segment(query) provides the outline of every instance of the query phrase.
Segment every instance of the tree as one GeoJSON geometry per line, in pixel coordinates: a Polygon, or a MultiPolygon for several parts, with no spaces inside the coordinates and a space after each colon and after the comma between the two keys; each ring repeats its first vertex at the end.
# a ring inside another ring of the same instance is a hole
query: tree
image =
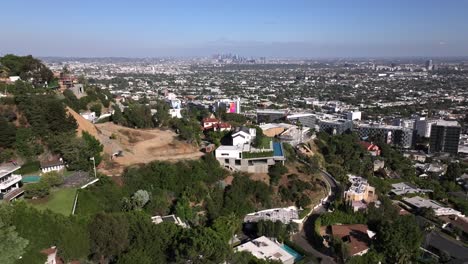
{"type": "Polygon", "coordinates": [[[54,187],[63,184],[64,180],[63,176],[59,174],[60,173],[53,171],[55,172],[50,172],[43,175],[40,180],[44,182],[49,186],[54,187]]]}
{"type": "Polygon", "coordinates": [[[97,104],[93,104],[90,108],[90,111],[95,112],[95,113],[98,118],[101,114],[102,109],[102,105],[99,103],[95,103],[97,104]]]}
{"type": "Polygon", "coordinates": [[[112,123],[113,121],[116,125],[117,124],[125,125],[125,119],[121,110],[120,111],[120,107],[116,105],[113,106],[114,112],[112,115],[112,123]]]}
{"type": "Polygon", "coordinates": [[[270,184],[272,185],[276,185],[280,179],[282,175],[286,174],[288,171],[287,167],[286,167],[281,163],[278,162],[268,168],[268,174],[270,177],[270,184]]]}
{"type": "Polygon", "coordinates": [[[162,127],[167,127],[171,118],[170,114],[169,113],[169,105],[165,102],[160,100],[160,101],[157,102],[156,107],[156,114],[154,115],[157,126],[162,127]]]}
{"type": "Polygon", "coordinates": [[[24,188],[25,194],[25,198],[33,198],[37,197],[38,198],[42,198],[48,195],[49,195],[50,187],[46,182],[42,181],[35,183],[31,183],[24,185],[23,190],[24,188]]]}
{"type": "Polygon", "coordinates": [[[52,71],[45,66],[40,60],[34,58],[30,55],[26,56],[17,56],[10,54],[8,54],[3,57],[0,57],[0,64],[9,69],[9,75],[16,75],[20,76],[22,80],[28,80],[32,79],[32,83],[36,86],[44,84],[45,82],[49,82],[53,79],[53,75],[52,71]]]}
{"type": "Polygon", "coordinates": [[[234,235],[235,234],[241,230],[241,222],[238,218],[238,217],[233,214],[230,214],[226,216],[222,216],[216,219],[215,220],[212,227],[218,234],[220,234],[224,241],[227,243],[234,235]]]}
{"type": "Polygon", "coordinates": [[[37,144],[36,142],[37,140],[31,128],[22,128],[22,127],[17,129],[15,142],[14,146],[17,151],[22,157],[27,158],[31,158],[40,154],[43,152],[43,148],[41,144],[37,144]]]}
{"type": "Polygon", "coordinates": [[[454,181],[462,175],[462,170],[458,162],[452,162],[448,165],[447,170],[445,176],[446,179],[452,181],[454,181]]]}
{"type": "Polygon", "coordinates": [[[92,248],[99,257],[108,258],[112,258],[119,255],[125,250],[126,250],[129,244],[128,233],[129,228],[127,220],[121,215],[102,213],[98,213],[92,220],[89,226],[90,237],[92,244],[92,248]]]}
{"type": "Polygon", "coordinates": [[[8,122],[5,118],[1,117],[0,118],[0,148],[8,148],[12,146],[16,139],[16,129],[14,125],[8,122]]]}
{"type": "Polygon", "coordinates": [[[190,206],[190,202],[188,198],[184,195],[182,197],[177,200],[175,207],[175,214],[181,218],[181,219],[188,220],[192,220],[193,216],[193,212],[191,207],[190,206]]]}
{"type": "Polygon", "coordinates": [[[391,263],[408,263],[418,255],[420,245],[422,241],[422,234],[418,226],[414,217],[415,216],[400,216],[393,220],[388,220],[379,226],[377,232],[377,242],[376,246],[377,250],[385,255],[386,262],[391,263]]]}
{"type": "Polygon", "coordinates": [[[149,128],[153,127],[153,119],[151,114],[151,110],[148,106],[139,104],[132,104],[127,108],[125,109],[124,114],[129,126],[140,128],[149,128]]]}
{"type": "Polygon", "coordinates": [[[19,236],[19,235],[16,231],[14,226],[7,226],[0,217],[0,253],[1,251],[0,258],[0,263],[8,264],[12,264],[16,262],[24,253],[27,245],[28,245],[29,241],[19,236]]]}
{"type": "Polygon", "coordinates": [[[174,242],[174,250],[176,258],[176,262],[181,263],[205,264],[212,263],[210,264],[222,263],[226,258],[230,251],[228,244],[224,242],[221,236],[216,232],[210,228],[197,227],[199,228],[184,229],[174,242]]]}

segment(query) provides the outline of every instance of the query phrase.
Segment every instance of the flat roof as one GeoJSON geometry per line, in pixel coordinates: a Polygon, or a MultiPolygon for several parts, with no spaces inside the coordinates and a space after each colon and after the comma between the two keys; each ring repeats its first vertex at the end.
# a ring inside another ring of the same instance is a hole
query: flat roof
{"type": "Polygon", "coordinates": [[[257,258],[261,259],[270,260],[278,260],[284,263],[291,261],[295,257],[289,253],[279,245],[264,236],[263,236],[256,239],[246,243],[239,245],[235,250],[241,251],[245,251],[249,252],[257,258]]]}
{"type": "Polygon", "coordinates": [[[436,123],[436,125],[441,126],[445,126],[458,127],[459,125],[460,124],[456,121],[439,120],[437,120],[436,123]]]}
{"type": "Polygon", "coordinates": [[[0,177],[2,177],[15,171],[21,168],[21,166],[16,165],[12,163],[5,163],[0,165],[0,177]]]}

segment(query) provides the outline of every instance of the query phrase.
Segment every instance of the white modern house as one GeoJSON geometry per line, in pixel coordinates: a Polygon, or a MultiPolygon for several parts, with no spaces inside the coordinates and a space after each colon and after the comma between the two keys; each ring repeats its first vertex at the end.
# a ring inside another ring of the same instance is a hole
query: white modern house
{"type": "Polygon", "coordinates": [[[256,239],[240,245],[235,248],[236,251],[244,251],[249,252],[258,259],[279,261],[284,264],[293,264],[296,257],[287,251],[280,245],[276,243],[264,236],[263,236],[256,239]]]}
{"type": "Polygon", "coordinates": [[[0,165],[0,200],[2,199],[9,200],[15,198],[14,194],[15,190],[19,189],[21,180],[22,180],[22,176],[18,174],[15,174],[15,170],[16,172],[21,167],[13,163],[7,163],[9,164],[4,164],[0,165]]]}
{"type": "Polygon", "coordinates": [[[215,155],[218,161],[223,167],[233,171],[242,171],[252,173],[267,173],[269,167],[273,165],[278,161],[284,161],[285,159],[282,146],[280,142],[270,142],[270,147],[261,149],[252,147],[251,145],[256,136],[256,130],[252,128],[242,127],[236,128],[236,129],[232,135],[232,145],[223,145],[217,148],[215,152],[215,155]]]}
{"type": "Polygon", "coordinates": [[[247,144],[251,144],[255,138],[256,136],[256,129],[252,128],[242,127],[236,129],[235,133],[232,134],[232,136],[233,146],[237,146],[247,144]]]}

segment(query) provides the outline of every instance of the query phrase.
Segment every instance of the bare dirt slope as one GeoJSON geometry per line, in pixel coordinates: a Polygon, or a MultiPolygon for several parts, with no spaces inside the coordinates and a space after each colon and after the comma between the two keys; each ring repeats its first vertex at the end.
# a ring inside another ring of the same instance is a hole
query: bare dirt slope
{"type": "Polygon", "coordinates": [[[104,160],[98,168],[101,172],[111,176],[119,176],[127,166],[147,163],[156,160],[174,161],[186,159],[195,159],[200,158],[203,154],[199,149],[192,145],[181,141],[176,138],[177,135],[172,131],[168,130],[154,129],[134,129],[125,127],[111,123],[94,124],[85,119],[71,108],[67,107],[67,111],[74,117],[78,125],[78,133],[81,137],[82,132],[85,131],[97,138],[104,146],[104,160]],[[113,154],[121,150],[124,156],[111,158],[113,154]]]}
{"type": "Polygon", "coordinates": [[[84,118],[79,114],[69,107],[67,107],[67,109],[68,113],[72,115],[75,119],[77,123],[78,127],[78,135],[81,136],[83,131],[85,131],[90,134],[96,138],[98,138],[98,131],[94,125],[95,124],[93,124],[84,118]]]}
{"type": "Polygon", "coordinates": [[[104,123],[102,124],[95,124],[99,132],[98,137],[101,142],[104,146],[104,152],[109,155],[105,155],[109,158],[103,163],[100,169],[101,171],[110,175],[119,175],[125,167],[136,164],[147,163],[156,160],[168,160],[195,159],[204,155],[198,149],[190,144],[177,140],[174,132],[169,130],[153,129],[135,129],[124,127],[110,123],[104,123]],[[122,150],[124,156],[111,158],[112,154],[122,150]]]}

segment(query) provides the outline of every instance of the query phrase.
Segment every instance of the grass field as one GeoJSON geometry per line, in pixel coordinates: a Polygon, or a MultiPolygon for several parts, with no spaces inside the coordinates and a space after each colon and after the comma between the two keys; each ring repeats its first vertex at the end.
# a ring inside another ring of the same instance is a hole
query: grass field
{"type": "Polygon", "coordinates": [[[53,189],[50,194],[46,199],[36,200],[31,201],[31,204],[35,207],[40,210],[44,210],[48,209],[56,213],[59,213],[67,216],[71,214],[72,209],[76,192],[76,188],[65,188],[61,189],[53,189]]]}

